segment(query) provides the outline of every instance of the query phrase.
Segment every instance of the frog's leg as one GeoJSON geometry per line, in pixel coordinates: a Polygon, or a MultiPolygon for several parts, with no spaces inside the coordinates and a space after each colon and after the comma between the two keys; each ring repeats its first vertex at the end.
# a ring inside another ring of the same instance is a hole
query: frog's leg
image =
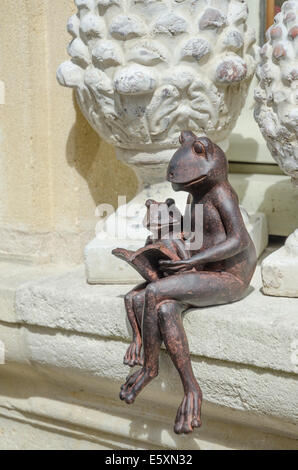
{"type": "Polygon", "coordinates": [[[144,303],[145,291],[147,283],[140,285],[135,288],[125,296],[125,305],[128,319],[132,329],[133,335],[132,341],[124,357],[124,364],[133,367],[137,365],[143,365],[142,350],[142,335],[141,331],[144,303]]]}
{"type": "Polygon", "coordinates": [[[234,276],[228,273],[204,272],[183,273],[160,280],[147,286],[145,296],[143,327],[144,367],[127,380],[121,391],[120,398],[129,404],[134,402],[135,398],[150,381],[158,375],[159,353],[162,340],[164,340],[167,350],[180,375],[183,384],[185,395],[178,411],[175,426],[175,433],[188,433],[193,431],[194,427],[200,426],[200,413],[202,397],[201,391],[193,372],[191,364],[188,343],[183,326],[180,313],[188,307],[203,307],[227,303],[238,300],[245,295],[246,288],[242,282],[234,276]]]}

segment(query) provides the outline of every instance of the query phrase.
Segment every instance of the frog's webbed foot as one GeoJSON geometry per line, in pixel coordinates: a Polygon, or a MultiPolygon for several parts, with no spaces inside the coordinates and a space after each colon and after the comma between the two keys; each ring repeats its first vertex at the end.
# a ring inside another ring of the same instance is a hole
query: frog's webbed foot
{"type": "Polygon", "coordinates": [[[202,397],[202,393],[200,389],[198,389],[187,393],[184,398],[178,410],[176,419],[175,424],[174,430],[176,434],[188,434],[194,431],[195,428],[201,427],[201,413],[202,397]]]}
{"type": "Polygon", "coordinates": [[[129,366],[130,367],[134,367],[138,365],[143,366],[142,344],[142,341],[140,337],[139,339],[132,340],[132,342],[128,348],[126,353],[124,357],[124,364],[129,366]]]}
{"type": "Polygon", "coordinates": [[[137,396],[143,389],[147,385],[159,374],[151,372],[153,371],[148,370],[144,367],[139,370],[127,379],[126,383],[121,387],[120,399],[124,401],[128,404],[132,404],[135,400],[137,396]]]}

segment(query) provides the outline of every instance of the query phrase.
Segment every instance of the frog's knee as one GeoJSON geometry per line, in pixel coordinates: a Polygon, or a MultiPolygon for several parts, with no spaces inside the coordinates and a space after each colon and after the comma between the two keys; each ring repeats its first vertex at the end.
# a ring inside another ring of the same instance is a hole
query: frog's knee
{"type": "Polygon", "coordinates": [[[133,296],[133,304],[134,308],[138,309],[139,308],[143,306],[144,302],[144,292],[138,292],[140,293],[135,293],[133,296]]]}
{"type": "Polygon", "coordinates": [[[158,297],[159,293],[159,290],[156,284],[157,283],[152,283],[148,285],[146,289],[146,296],[151,298],[154,297],[154,298],[158,297]]]}
{"type": "Polygon", "coordinates": [[[163,302],[158,308],[158,318],[160,322],[164,322],[166,319],[171,313],[173,309],[171,304],[168,302],[163,302]]]}
{"type": "Polygon", "coordinates": [[[125,295],[124,300],[126,305],[131,305],[133,301],[134,296],[133,293],[134,292],[129,292],[129,293],[125,295]]]}
{"type": "Polygon", "coordinates": [[[176,302],[170,301],[165,301],[160,304],[158,308],[158,318],[160,323],[166,322],[169,317],[173,315],[181,313],[182,309],[176,302]]]}

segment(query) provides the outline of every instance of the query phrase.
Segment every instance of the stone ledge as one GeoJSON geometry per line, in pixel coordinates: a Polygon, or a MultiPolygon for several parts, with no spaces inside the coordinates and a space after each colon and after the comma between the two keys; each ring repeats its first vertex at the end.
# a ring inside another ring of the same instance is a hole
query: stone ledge
{"type": "MultiPolygon", "coordinates": [[[[192,355],[276,370],[289,373],[298,373],[298,364],[293,363],[292,347],[298,336],[297,299],[267,297],[260,292],[261,286],[260,270],[258,269],[252,283],[251,291],[245,299],[236,303],[222,306],[191,310],[185,315],[184,324],[189,340],[192,355]]],[[[123,303],[123,297],[133,286],[112,286],[105,285],[91,286],[86,283],[83,269],[79,268],[73,271],[54,276],[48,276],[23,284],[16,289],[15,317],[14,321],[18,323],[99,336],[103,338],[130,341],[130,330],[126,320],[123,303]]]]}
{"type": "MultiPolygon", "coordinates": [[[[110,397],[120,417],[123,407],[118,400],[118,389],[129,370],[121,363],[130,335],[123,308],[123,297],[129,286],[91,286],[86,284],[83,268],[76,268],[71,271],[53,267],[35,270],[27,267],[2,264],[0,268],[0,338],[6,345],[8,367],[0,368],[2,384],[13,363],[21,364],[26,377],[32,367],[39,377],[60,385],[60,394],[58,400],[65,395],[71,402],[76,389],[75,401],[84,409],[102,407],[106,399],[110,397]],[[87,403],[77,394],[81,389],[96,396],[87,403]]],[[[204,409],[205,421],[210,418],[257,429],[261,432],[297,439],[297,367],[291,346],[298,337],[297,299],[278,299],[263,296],[260,291],[260,273],[258,269],[253,281],[251,293],[242,301],[231,305],[190,311],[185,316],[184,323],[190,342],[194,371],[204,391],[205,401],[204,409]]],[[[150,427],[163,430],[163,434],[168,432],[182,393],[178,375],[165,352],[161,354],[161,376],[150,385],[138,399],[137,408],[125,408],[128,415],[136,419],[134,410],[143,409],[142,422],[148,422],[150,427]],[[165,408],[170,405],[166,425],[150,424],[150,406],[165,408]]],[[[159,442],[161,447],[170,445],[171,440],[152,441],[148,438],[140,445],[146,448],[159,442]]],[[[7,398],[2,390],[0,394],[0,408],[6,406],[7,398]]],[[[297,440],[280,446],[298,446],[297,440]]],[[[28,393],[29,407],[33,396],[41,396],[28,393]]],[[[17,409],[16,401],[12,399],[12,408],[17,409]]],[[[240,443],[235,443],[230,447],[241,448],[240,443]]],[[[184,445],[189,446],[193,439],[189,438],[184,445]]],[[[34,387],[38,387],[38,380],[34,379],[34,387]]],[[[198,442],[205,441],[200,434],[198,442]]],[[[272,436],[272,444],[278,438],[272,436]]],[[[48,399],[53,400],[50,393],[48,399]]],[[[72,408],[69,404],[69,414],[72,408]]]]}
{"type": "MultiPolygon", "coordinates": [[[[296,439],[255,428],[255,418],[247,413],[241,418],[238,411],[210,405],[205,399],[203,410],[203,427],[192,435],[186,437],[176,436],[172,429],[173,421],[180,398],[166,390],[157,392],[150,385],[131,408],[116,400],[119,392],[119,384],[99,379],[87,394],[85,383],[80,382],[64,373],[63,388],[57,379],[57,371],[44,369],[43,374],[38,375],[39,371],[26,368],[11,367],[5,374],[0,368],[1,387],[0,400],[0,428],[2,428],[1,448],[42,449],[119,449],[163,449],[192,450],[256,449],[263,450],[284,449],[298,449],[298,443],[296,439]],[[13,394],[10,390],[14,386],[13,394]]],[[[263,417],[263,429],[272,425],[268,418],[263,417]]]]}

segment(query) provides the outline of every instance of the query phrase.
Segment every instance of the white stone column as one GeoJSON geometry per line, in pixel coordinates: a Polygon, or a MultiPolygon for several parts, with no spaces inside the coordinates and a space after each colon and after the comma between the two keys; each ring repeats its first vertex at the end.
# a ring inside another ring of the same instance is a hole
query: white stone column
{"type": "MultiPolygon", "coordinates": [[[[255,92],[256,103],[255,116],[272,156],[287,175],[291,176],[294,186],[298,187],[298,50],[297,46],[298,24],[298,0],[293,0],[283,3],[281,14],[276,15],[274,24],[267,32],[267,41],[260,52],[261,58],[257,73],[259,80],[259,85],[255,92]]],[[[279,296],[298,297],[298,230],[288,238],[284,247],[267,258],[263,263],[262,272],[264,293],[268,295],[279,296]]]]}
{"type": "MultiPolygon", "coordinates": [[[[96,237],[86,248],[87,275],[89,282],[136,282],[136,274],[117,259],[112,258],[111,251],[114,247],[139,248],[147,237],[142,227],[143,207],[146,200],[150,197],[160,201],[172,196],[170,185],[165,182],[166,167],[177,146],[181,130],[191,130],[197,134],[208,136],[225,150],[228,146],[228,139],[243,107],[255,68],[255,34],[247,25],[248,8],[245,2],[233,0],[211,0],[207,2],[143,0],[75,0],[79,12],[68,21],[68,29],[73,38],[68,50],[71,60],[61,65],[58,71],[58,79],[61,84],[75,89],[79,105],[92,126],[104,139],[116,147],[118,158],[135,169],[139,179],[139,192],[135,199],[106,220],[96,237]],[[115,228],[125,226],[133,238],[115,232],[115,228]]],[[[187,197],[175,196],[178,205],[182,209],[187,197]]]]}

